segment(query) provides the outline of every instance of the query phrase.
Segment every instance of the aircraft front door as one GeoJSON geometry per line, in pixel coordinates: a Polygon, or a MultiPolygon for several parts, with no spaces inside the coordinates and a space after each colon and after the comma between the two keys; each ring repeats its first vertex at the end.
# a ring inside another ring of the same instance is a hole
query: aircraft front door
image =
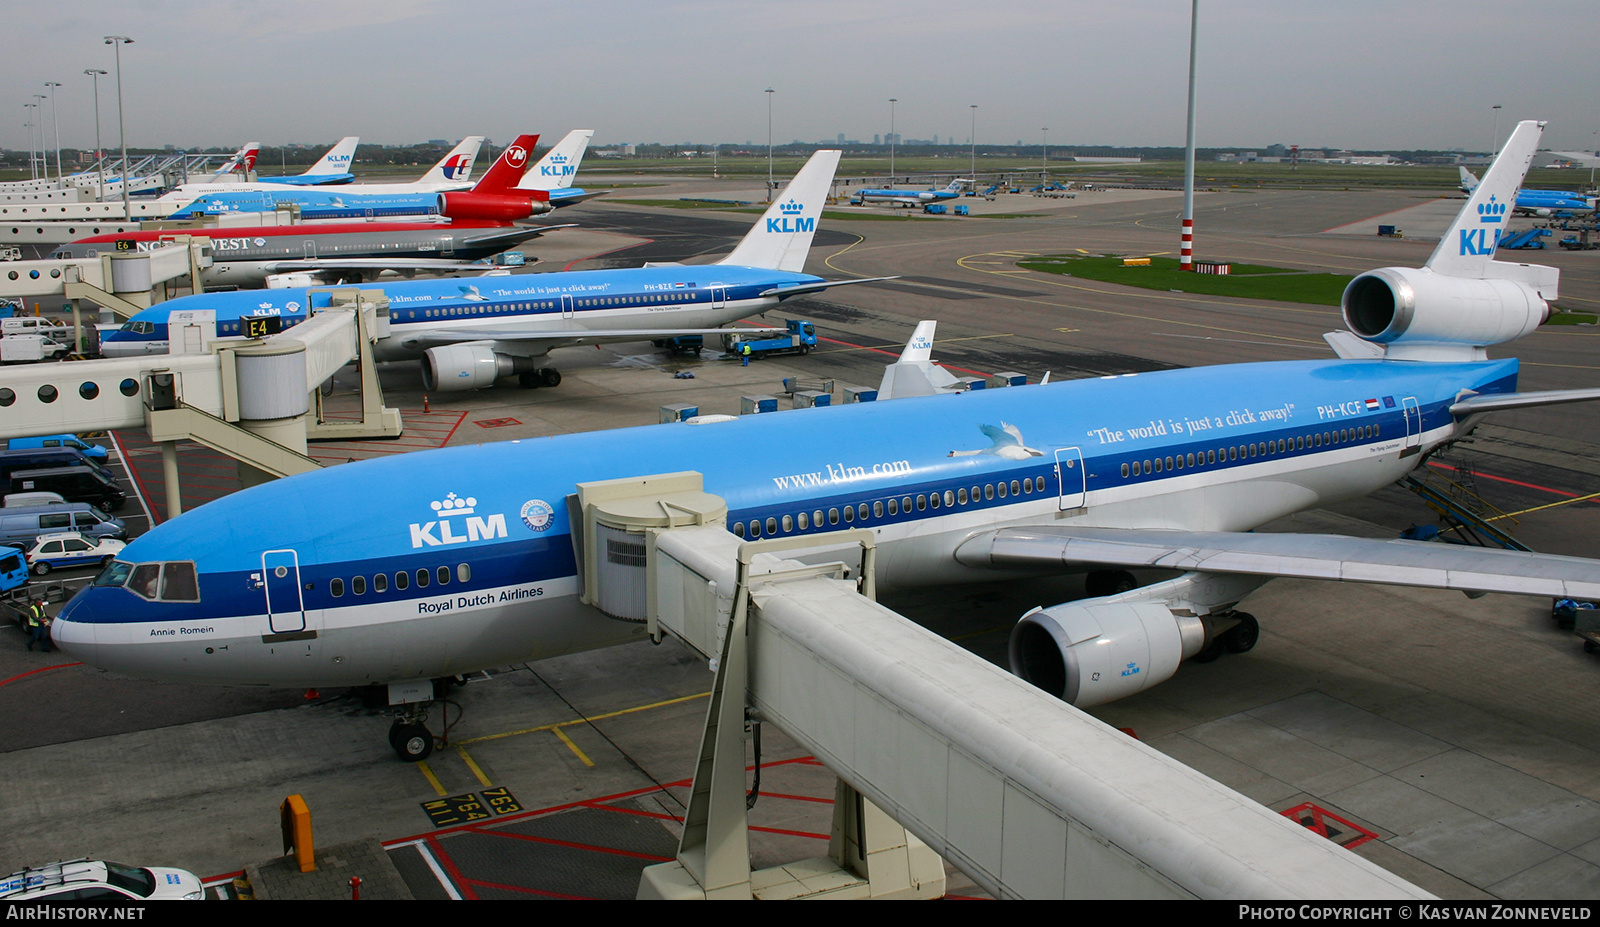
{"type": "Polygon", "coordinates": [[[1421,438],[1421,418],[1418,400],[1413,397],[1407,397],[1402,400],[1402,408],[1406,431],[1406,449],[1420,448],[1421,438]]]}
{"type": "Polygon", "coordinates": [[[564,294],[560,297],[561,315],[564,320],[569,320],[573,318],[574,312],[574,300],[572,296],[564,294]]]}
{"type": "Polygon", "coordinates": [[[720,284],[713,284],[710,286],[711,296],[711,308],[714,310],[719,310],[725,307],[727,299],[727,286],[720,284]]]}
{"type": "Polygon", "coordinates": [[[1085,507],[1086,487],[1086,474],[1080,448],[1076,447],[1056,449],[1055,453],[1059,492],[1059,509],[1064,512],[1085,507]]]}
{"type": "Polygon", "coordinates": [[[271,630],[275,633],[301,632],[306,626],[297,556],[295,550],[266,551],[262,556],[262,579],[271,630]]]}

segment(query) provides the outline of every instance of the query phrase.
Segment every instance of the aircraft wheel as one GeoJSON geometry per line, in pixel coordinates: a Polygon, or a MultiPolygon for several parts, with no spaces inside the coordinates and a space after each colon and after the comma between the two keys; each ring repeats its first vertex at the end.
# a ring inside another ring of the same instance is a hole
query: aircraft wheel
{"type": "Polygon", "coordinates": [[[1089,597],[1096,598],[1113,595],[1134,589],[1137,585],[1135,577],[1126,570],[1102,570],[1090,572],[1085,579],[1085,590],[1089,597]]]}
{"type": "Polygon", "coordinates": [[[1221,635],[1220,639],[1227,650],[1232,653],[1244,653],[1250,651],[1258,643],[1260,630],[1258,621],[1250,614],[1237,611],[1234,616],[1241,622],[1221,635]]]}
{"type": "Polygon", "coordinates": [[[1209,663],[1218,659],[1224,651],[1224,645],[1220,637],[1211,640],[1201,651],[1191,658],[1192,663],[1209,663]]]}
{"type": "Polygon", "coordinates": [[[518,375],[519,385],[524,388],[530,389],[537,388],[540,384],[540,377],[538,371],[527,371],[518,375]]]}
{"type": "Polygon", "coordinates": [[[432,752],[434,745],[433,735],[423,724],[396,724],[391,730],[391,743],[400,759],[409,762],[418,762],[427,758],[432,752]]]}
{"type": "Polygon", "coordinates": [[[47,562],[40,561],[32,565],[32,570],[34,574],[42,576],[48,574],[51,569],[51,565],[47,562]]]}
{"type": "Polygon", "coordinates": [[[539,369],[538,373],[541,385],[545,387],[557,387],[561,382],[562,378],[560,372],[555,368],[549,367],[539,369]]]}

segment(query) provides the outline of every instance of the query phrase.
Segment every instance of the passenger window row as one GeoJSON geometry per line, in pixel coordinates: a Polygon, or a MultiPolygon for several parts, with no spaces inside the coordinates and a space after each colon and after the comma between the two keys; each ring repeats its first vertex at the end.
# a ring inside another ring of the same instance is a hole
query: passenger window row
{"type": "Polygon", "coordinates": [[[993,500],[1043,493],[1047,486],[1043,475],[1025,479],[976,485],[938,492],[896,496],[887,499],[797,513],[734,522],[731,529],[736,536],[751,539],[792,534],[797,531],[822,530],[844,524],[849,525],[933,510],[956,508],[993,500]]]}
{"type": "Polygon", "coordinates": [[[1252,459],[1358,441],[1367,441],[1380,437],[1380,426],[1376,424],[1361,426],[1229,447],[1123,463],[1121,467],[1121,476],[1125,478],[1184,469],[1252,459]]]}
{"type": "MultiPolygon", "coordinates": [[[[452,569],[448,566],[440,566],[431,572],[428,568],[418,568],[414,574],[417,588],[426,588],[436,579],[438,586],[446,586],[452,582],[452,569]]],[[[364,596],[368,590],[367,576],[357,575],[349,579],[349,590],[353,596],[364,596]]],[[[390,579],[387,573],[373,574],[370,583],[372,592],[377,595],[388,591],[390,579]]],[[[393,588],[397,591],[408,590],[413,574],[406,571],[397,571],[393,576],[393,588]]],[[[335,598],[344,597],[346,590],[346,580],[342,578],[332,578],[329,583],[330,594],[335,598]]],[[[460,563],[454,568],[455,580],[462,583],[470,581],[471,571],[468,563],[460,563]]]]}
{"type": "MultiPolygon", "coordinates": [[[[98,383],[86,380],[77,387],[78,396],[87,401],[97,399],[100,395],[101,389],[98,383]]],[[[61,396],[57,386],[46,384],[38,388],[36,393],[39,403],[52,404],[61,396]]],[[[132,378],[124,378],[117,389],[123,396],[131,398],[138,395],[141,388],[139,382],[132,378]]],[[[0,408],[11,407],[18,398],[16,392],[10,388],[0,388],[0,408]]]]}

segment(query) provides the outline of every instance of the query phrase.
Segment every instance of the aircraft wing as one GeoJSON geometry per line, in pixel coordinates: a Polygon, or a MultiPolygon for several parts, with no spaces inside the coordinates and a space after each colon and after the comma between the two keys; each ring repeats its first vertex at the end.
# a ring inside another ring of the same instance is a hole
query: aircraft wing
{"type": "Polygon", "coordinates": [[[763,297],[774,296],[781,298],[826,290],[831,288],[848,285],[877,282],[898,279],[898,275],[885,277],[863,278],[839,281],[827,281],[789,286],[772,288],[762,291],[758,295],[763,297]]]}
{"type": "Polygon", "coordinates": [[[719,328],[677,328],[590,330],[516,330],[470,329],[424,331],[402,337],[401,344],[409,348],[422,348],[471,342],[496,342],[509,345],[531,346],[544,350],[556,348],[622,342],[664,339],[688,335],[717,336],[732,333],[782,333],[788,329],[741,327],[737,329],[719,328]]]}
{"type": "Polygon", "coordinates": [[[1038,569],[1093,566],[1140,567],[1413,586],[1418,587],[1586,599],[1600,598],[1600,561],[1435,542],[1372,539],[1330,535],[1182,531],[1153,529],[1084,528],[1053,525],[1001,529],[976,535],[957,549],[957,559],[966,565],[1002,569],[1038,569]]]}

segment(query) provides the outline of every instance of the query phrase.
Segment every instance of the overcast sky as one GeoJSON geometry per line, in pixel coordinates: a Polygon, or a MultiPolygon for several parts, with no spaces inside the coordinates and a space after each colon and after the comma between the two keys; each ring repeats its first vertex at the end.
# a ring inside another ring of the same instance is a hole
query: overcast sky
{"type": "MultiPolygon", "coordinates": [[[[89,68],[101,68],[102,141],[110,149],[117,141],[115,65],[103,35],[126,34],[122,65],[129,145],[189,147],[328,142],[350,133],[383,145],[484,133],[501,144],[523,131],[541,132],[547,145],[572,127],[594,128],[596,145],[629,142],[766,143],[769,87],[775,140],[860,139],[888,133],[891,115],[902,138],[967,142],[975,110],[978,145],[1048,142],[1056,146],[1179,146],[1183,145],[1190,3],[1185,0],[968,0],[596,0],[560,4],[531,0],[82,0],[8,5],[3,29],[0,148],[29,149],[26,103],[55,80],[61,146],[93,147],[94,125],[89,68]]],[[[1259,148],[1274,143],[1370,149],[1485,149],[1519,118],[1548,119],[1544,147],[1592,150],[1600,145],[1600,105],[1593,82],[1599,6],[1592,0],[1201,0],[1199,35],[1197,141],[1201,146],[1259,148]]],[[[46,148],[55,147],[49,100],[40,108],[46,148]]]]}

